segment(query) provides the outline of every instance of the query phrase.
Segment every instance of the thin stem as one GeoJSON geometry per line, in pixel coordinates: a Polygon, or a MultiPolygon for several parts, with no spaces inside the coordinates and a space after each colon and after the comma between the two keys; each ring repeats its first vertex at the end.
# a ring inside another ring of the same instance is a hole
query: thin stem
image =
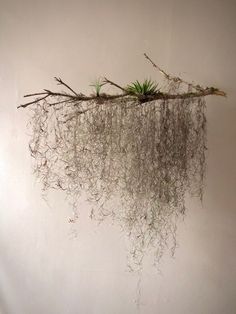
{"type": "Polygon", "coordinates": [[[177,82],[175,83],[179,82],[188,85],[188,86],[193,88],[199,91],[205,90],[204,89],[204,88],[198,85],[195,85],[186,81],[185,81],[179,77],[172,76],[168,74],[156,64],[153,61],[146,53],[144,53],[144,57],[151,63],[154,68],[158,69],[159,72],[164,75],[167,80],[177,82]]]}
{"type": "Polygon", "coordinates": [[[154,68],[157,68],[159,72],[163,74],[166,78],[166,79],[170,80],[170,75],[169,75],[157,65],[154,63],[146,53],[144,53],[145,58],[152,64],[154,68]]]}
{"type": "Polygon", "coordinates": [[[127,94],[128,94],[126,89],[113,82],[109,80],[105,77],[104,80],[104,82],[116,87],[121,90],[127,94]]]}
{"type": "Polygon", "coordinates": [[[58,83],[58,85],[62,85],[69,89],[74,95],[78,96],[78,92],[77,94],[71,87],[61,80],[61,78],[54,77],[55,79],[58,83]]]}
{"type": "Polygon", "coordinates": [[[50,96],[48,95],[45,96],[41,98],[39,98],[35,100],[21,105],[17,106],[17,109],[21,108],[25,108],[31,105],[39,102],[46,99],[46,98],[50,96]]]}
{"type": "Polygon", "coordinates": [[[42,93],[37,93],[29,94],[22,96],[26,98],[27,97],[32,97],[40,95],[46,95],[49,93],[45,92],[40,92],[42,93]]]}

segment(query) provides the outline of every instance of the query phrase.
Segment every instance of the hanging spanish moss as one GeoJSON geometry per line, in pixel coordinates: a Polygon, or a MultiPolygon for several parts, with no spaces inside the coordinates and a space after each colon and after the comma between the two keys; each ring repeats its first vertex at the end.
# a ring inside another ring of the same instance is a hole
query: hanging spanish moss
{"type": "Polygon", "coordinates": [[[29,146],[34,160],[34,172],[41,182],[44,190],[54,189],[63,190],[73,203],[73,211],[77,212],[77,203],[82,193],[86,193],[87,198],[92,204],[91,217],[102,221],[108,217],[117,222],[130,239],[129,255],[131,258],[130,265],[140,267],[147,252],[154,252],[154,262],[158,263],[167,248],[173,255],[176,245],[176,232],[178,220],[185,215],[185,197],[189,194],[202,199],[206,164],[205,160],[206,138],[205,95],[226,95],[215,88],[204,88],[186,82],[179,78],[172,77],[159,68],[146,54],[145,56],[164,76],[166,83],[165,89],[160,91],[154,81],[146,80],[142,83],[137,81],[124,88],[107,79],[95,84],[95,94],[88,96],[77,93],[60,79],[56,78],[57,82],[71,92],[54,92],[47,90],[41,93],[26,95],[26,97],[37,97],[32,101],[19,107],[30,107],[32,114],[31,124],[32,136],[29,146]],[[109,95],[100,91],[107,83],[121,90],[121,94],[109,95]]]}

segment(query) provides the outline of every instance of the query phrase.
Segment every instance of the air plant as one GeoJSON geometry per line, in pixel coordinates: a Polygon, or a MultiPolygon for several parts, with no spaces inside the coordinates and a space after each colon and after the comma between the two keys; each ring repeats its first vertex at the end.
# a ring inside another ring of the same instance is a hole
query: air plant
{"type": "Polygon", "coordinates": [[[89,85],[92,86],[95,90],[96,96],[99,97],[100,95],[101,90],[102,86],[103,86],[107,83],[103,81],[99,78],[100,79],[96,79],[93,83],[94,84],[89,85]]]}
{"type": "Polygon", "coordinates": [[[150,79],[145,79],[143,83],[141,83],[137,80],[129,85],[128,85],[126,89],[127,91],[128,92],[132,94],[145,96],[149,95],[153,95],[157,93],[159,91],[157,87],[158,86],[155,82],[150,79]]]}

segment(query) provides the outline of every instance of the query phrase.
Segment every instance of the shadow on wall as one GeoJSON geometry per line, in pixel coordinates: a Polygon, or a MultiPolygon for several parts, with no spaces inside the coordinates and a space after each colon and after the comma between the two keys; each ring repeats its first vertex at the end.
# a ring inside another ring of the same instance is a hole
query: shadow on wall
{"type": "Polygon", "coordinates": [[[11,314],[8,309],[7,306],[6,302],[5,302],[3,293],[5,292],[2,292],[3,288],[1,287],[1,283],[0,285],[0,313],[5,314],[11,314]]]}
{"type": "MultiPolygon", "coordinates": [[[[15,299],[15,294],[13,290],[14,289],[12,284],[11,283],[13,276],[14,271],[10,271],[12,270],[11,263],[9,263],[8,259],[7,261],[6,254],[0,254],[1,255],[0,262],[0,313],[3,314],[12,314],[12,310],[9,304],[12,304],[11,299],[11,298],[15,299]]],[[[3,253],[4,249],[3,251],[1,247],[0,252],[3,253]]]]}

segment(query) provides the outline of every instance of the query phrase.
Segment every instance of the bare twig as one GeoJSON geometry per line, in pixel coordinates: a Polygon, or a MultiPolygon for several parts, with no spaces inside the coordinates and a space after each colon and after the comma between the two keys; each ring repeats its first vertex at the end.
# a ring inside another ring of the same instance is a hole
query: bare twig
{"type": "Polygon", "coordinates": [[[182,83],[188,85],[188,87],[191,87],[199,91],[205,90],[204,89],[204,88],[198,85],[195,85],[186,81],[185,81],[179,77],[172,76],[168,74],[156,64],[153,61],[145,52],[144,54],[145,58],[152,64],[154,68],[158,69],[159,72],[164,75],[166,79],[170,81],[174,81],[176,83],[182,83]]]}
{"type": "Polygon", "coordinates": [[[38,103],[43,100],[44,100],[48,97],[50,96],[48,95],[45,96],[41,98],[38,98],[33,101],[27,103],[17,106],[17,108],[25,108],[33,104],[38,103]]]}
{"type": "Polygon", "coordinates": [[[104,80],[104,82],[116,87],[121,90],[127,94],[128,94],[126,89],[113,82],[109,80],[105,77],[104,80]]]}
{"type": "Polygon", "coordinates": [[[78,100],[74,99],[72,99],[70,100],[66,99],[64,100],[52,103],[48,103],[49,106],[54,106],[60,104],[67,103],[67,104],[76,102],[78,100]]]}
{"type": "Polygon", "coordinates": [[[24,98],[28,97],[32,97],[40,95],[46,95],[49,93],[45,92],[41,92],[39,93],[27,94],[22,97],[26,97],[24,98]]]}
{"type": "Polygon", "coordinates": [[[145,58],[153,65],[153,67],[157,68],[159,72],[163,74],[164,75],[166,79],[170,80],[170,75],[169,75],[157,65],[154,63],[146,53],[144,53],[145,58]]]}
{"type": "Polygon", "coordinates": [[[58,85],[63,85],[71,91],[74,95],[78,96],[78,92],[77,94],[71,87],[61,80],[61,78],[54,77],[55,79],[58,83],[58,85]]]}

